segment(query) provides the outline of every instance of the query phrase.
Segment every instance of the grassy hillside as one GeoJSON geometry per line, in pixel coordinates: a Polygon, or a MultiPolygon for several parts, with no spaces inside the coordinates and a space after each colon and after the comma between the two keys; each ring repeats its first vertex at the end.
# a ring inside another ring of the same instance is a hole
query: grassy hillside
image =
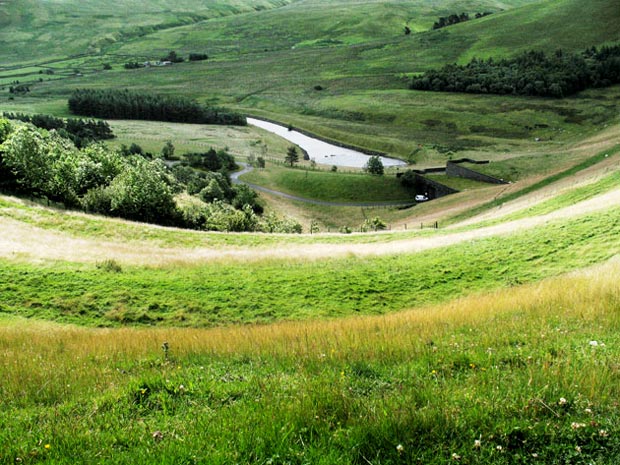
{"type": "Polygon", "coordinates": [[[157,0],[153,1],[135,0],[123,1],[115,0],[103,2],[68,0],[21,0],[0,3],[0,39],[3,43],[2,58],[3,66],[63,59],[71,56],[84,54],[95,56],[114,44],[162,30],[213,18],[262,10],[286,5],[291,0],[219,0],[204,2],[193,0],[157,0]]]}
{"type": "MultiPolygon", "coordinates": [[[[0,201],[0,463],[239,464],[585,464],[614,465],[620,461],[619,368],[620,293],[619,86],[588,91],[562,100],[494,96],[440,95],[405,90],[411,73],[474,56],[509,55],[530,47],[579,49],[618,40],[618,0],[472,0],[464,1],[304,0],[128,1],[0,1],[0,88],[18,79],[33,82],[30,94],[1,96],[0,110],[67,114],[66,97],[76,87],[124,87],[185,96],[289,123],[329,138],[399,156],[423,168],[465,155],[494,161],[483,169],[516,182],[506,186],[481,188],[414,207],[413,212],[386,212],[400,227],[385,233],[282,236],[185,231],[62,211],[3,196],[0,201]],[[161,68],[124,70],[123,62],[160,57],[170,50],[207,52],[210,60],[161,68]],[[428,30],[440,15],[490,10],[493,15],[436,31],[428,30]],[[418,229],[421,222],[470,219],[447,229],[418,229]]],[[[281,159],[288,143],[250,127],[234,128],[116,121],[117,145],[136,141],[154,153],[171,139],[179,152],[226,146],[240,159],[251,154],[281,159]]],[[[396,181],[352,174],[290,170],[268,162],[267,171],[251,173],[252,179],[296,194],[333,199],[399,197],[404,193],[396,181]]],[[[283,204],[269,198],[268,205],[331,226],[381,215],[385,212],[283,204]]]]}
{"type": "Polygon", "coordinates": [[[620,381],[618,370],[618,263],[583,273],[460,300],[445,305],[422,307],[390,317],[361,318],[308,324],[286,324],[212,330],[91,330],[4,317],[0,322],[0,339],[3,345],[0,421],[5,433],[0,436],[0,459],[6,463],[73,462],[149,463],[302,463],[325,464],[474,463],[495,464],[518,463],[592,463],[612,465],[620,459],[620,420],[617,409],[620,381]]]}

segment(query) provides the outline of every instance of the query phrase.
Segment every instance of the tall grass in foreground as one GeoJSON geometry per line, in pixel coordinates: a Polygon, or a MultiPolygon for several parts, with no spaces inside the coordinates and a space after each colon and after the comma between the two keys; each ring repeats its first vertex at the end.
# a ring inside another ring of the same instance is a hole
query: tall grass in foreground
{"type": "Polygon", "coordinates": [[[5,463],[352,463],[558,463],[616,464],[620,456],[620,362],[620,265],[617,260],[591,271],[387,316],[221,329],[87,329],[19,319],[5,319],[0,327],[0,462],[5,463]]]}

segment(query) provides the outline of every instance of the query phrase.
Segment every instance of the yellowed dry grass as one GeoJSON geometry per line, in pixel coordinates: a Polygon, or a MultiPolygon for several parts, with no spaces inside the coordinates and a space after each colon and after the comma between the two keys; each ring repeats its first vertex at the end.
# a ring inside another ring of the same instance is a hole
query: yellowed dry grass
{"type": "Polygon", "coordinates": [[[527,285],[454,300],[448,304],[434,305],[383,316],[371,316],[324,321],[286,322],[262,326],[240,326],[210,329],[185,329],[177,328],[155,329],[90,329],[22,319],[3,319],[0,325],[0,372],[4,373],[6,382],[23,382],[24,375],[32,382],[47,383],[56,378],[80,378],[100,369],[97,361],[162,356],[161,343],[168,342],[172,356],[184,356],[194,353],[206,353],[218,356],[241,355],[277,355],[295,357],[347,356],[352,353],[361,356],[377,357],[383,352],[406,352],[414,354],[432,340],[463,328],[480,328],[481,345],[526,332],[536,334],[536,326],[545,327],[550,320],[577,318],[590,323],[601,317],[619,319],[619,308],[610,308],[610,302],[620,303],[620,259],[614,259],[605,264],[580,272],[527,285]],[[62,365],[61,361],[69,358],[77,364],[61,374],[48,372],[47,367],[62,365]]]}

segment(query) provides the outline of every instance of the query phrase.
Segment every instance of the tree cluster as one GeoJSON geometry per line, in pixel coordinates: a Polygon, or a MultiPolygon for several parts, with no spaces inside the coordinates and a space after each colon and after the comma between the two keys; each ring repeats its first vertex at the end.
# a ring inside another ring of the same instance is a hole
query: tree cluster
{"type": "Polygon", "coordinates": [[[148,159],[141,155],[125,154],[118,150],[111,150],[101,144],[93,144],[81,149],[55,131],[41,130],[33,126],[0,119],[0,187],[16,193],[43,197],[71,208],[79,208],[88,212],[165,225],[207,230],[238,231],[301,232],[301,226],[296,222],[264,214],[256,193],[246,185],[232,185],[227,173],[198,170],[183,164],[168,168],[161,159],[148,159]]]}
{"type": "MultiPolygon", "coordinates": [[[[439,20],[434,23],[432,29],[434,30],[449,26],[463,22],[468,21],[471,19],[468,13],[464,13],[458,14],[452,14],[446,17],[440,17],[439,20]]],[[[480,12],[475,14],[476,19],[484,17],[492,14],[492,12],[480,12]]]]}
{"type": "Polygon", "coordinates": [[[176,53],[176,51],[170,51],[167,55],[161,58],[161,61],[168,61],[174,63],[179,63],[184,62],[184,58],[176,53]]]}
{"type": "Polygon", "coordinates": [[[104,121],[77,119],[73,118],[67,119],[58,118],[50,115],[38,114],[31,115],[19,113],[4,113],[4,117],[10,119],[30,123],[39,128],[50,130],[55,129],[63,136],[72,140],[77,147],[83,147],[94,141],[112,139],[115,137],[108,123],[104,121]]]}
{"type": "Polygon", "coordinates": [[[29,86],[22,84],[17,84],[17,85],[9,87],[9,93],[14,94],[24,94],[30,92],[30,90],[29,86]]]}
{"type": "Polygon", "coordinates": [[[234,157],[224,150],[216,150],[212,148],[204,153],[189,153],[185,154],[185,158],[191,167],[209,171],[218,171],[226,173],[227,172],[233,171],[239,168],[235,161],[234,157]]]}
{"type": "Polygon", "coordinates": [[[189,61],[199,61],[206,60],[210,57],[205,53],[190,53],[189,56],[189,61]]]}
{"type": "Polygon", "coordinates": [[[438,70],[431,70],[412,80],[410,87],[416,90],[477,93],[525,95],[532,96],[559,97],[567,96],[592,87],[603,87],[620,83],[620,45],[604,47],[600,49],[593,47],[581,53],[567,53],[559,50],[549,56],[541,51],[527,51],[513,58],[497,60],[490,58],[486,60],[474,58],[471,62],[465,65],[449,64],[438,70]]]}
{"type": "Polygon", "coordinates": [[[219,108],[203,106],[191,100],[180,97],[170,97],[153,94],[113,89],[102,90],[82,89],[73,92],[68,101],[69,108],[72,113],[83,116],[116,119],[132,119],[189,123],[206,124],[241,125],[247,124],[245,117],[237,113],[219,108]]]}

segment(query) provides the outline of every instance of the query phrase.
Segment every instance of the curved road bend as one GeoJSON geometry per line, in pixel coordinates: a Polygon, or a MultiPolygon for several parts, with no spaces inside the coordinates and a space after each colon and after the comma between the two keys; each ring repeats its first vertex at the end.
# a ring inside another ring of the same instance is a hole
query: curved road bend
{"type": "Polygon", "coordinates": [[[231,174],[231,181],[235,184],[245,184],[256,190],[291,200],[312,204],[326,206],[351,207],[379,207],[383,206],[390,207],[407,207],[415,205],[416,201],[406,202],[401,201],[383,202],[355,202],[351,203],[343,202],[331,202],[305,198],[292,195],[260,186],[255,184],[243,181],[239,179],[240,176],[253,170],[253,167],[245,163],[238,162],[239,165],[243,166],[242,170],[231,174]]]}

